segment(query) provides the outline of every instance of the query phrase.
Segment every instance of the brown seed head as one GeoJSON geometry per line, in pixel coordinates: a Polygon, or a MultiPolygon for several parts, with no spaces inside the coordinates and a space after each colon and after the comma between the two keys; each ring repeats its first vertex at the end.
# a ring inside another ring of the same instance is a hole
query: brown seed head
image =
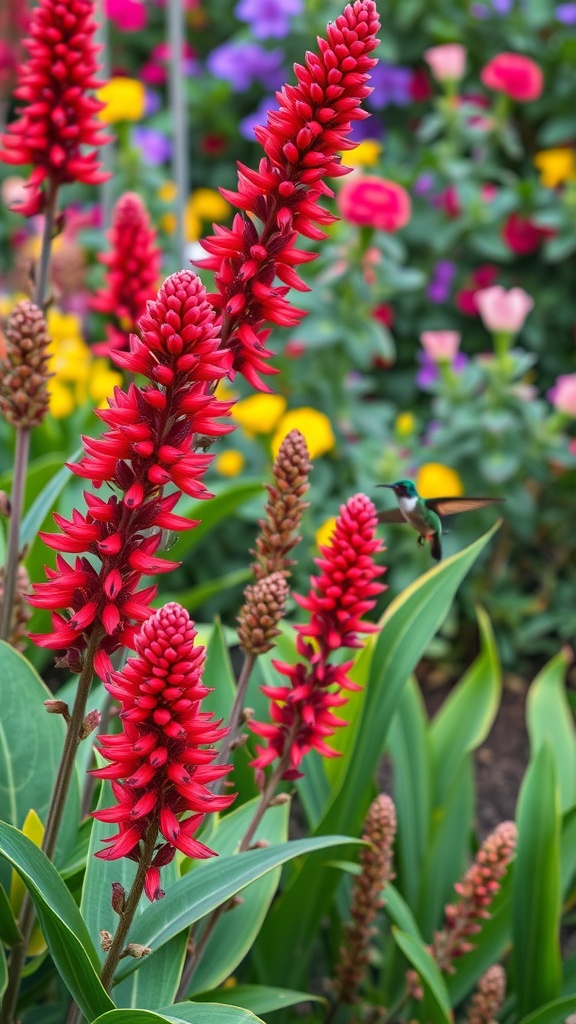
{"type": "Polygon", "coordinates": [[[247,654],[256,656],[270,650],[274,645],[273,641],[279,632],[277,626],[284,613],[288,590],[286,581],[282,572],[275,572],[259,580],[255,584],[247,586],[244,592],[244,604],[238,616],[238,636],[240,644],[247,654]]]}
{"type": "Polygon", "coordinates": [[[494,964],[479,978],[476,990],[472,996],[466,1011],[465,1024],[496,1024],[495,1018],[503,1004],[506,993],[506,977],[503,967],[499,964],[494,964]]]}
{"type": "Polygon", "coordinates": [[[30,301],[26,300],[17,304],[9,315],[5,330],[6,340],[6,352],[0,363],[0,411],[14,427],[30,428],[38,425],[46,414],[49,402],[47,383],[49,377],[47,347],[49,340],[45,318],[40,308],[30,301]]]}
{"type": "Polygon", "coordinates": [[[301,539],[298,532],[302,515],[308,504],[303,499],[309,487],[308,475],[312,468],[304,436],[297,430],[293,430],[283,439],[273,467],[274,484],[266,485],[269,495],[265,510],[266,516],[259,521],[259,531],[255,549],[250,553],[256,558],[251,568],[255,578],[259,580],[275,572],[281,572],[286,578],[290,576],[290,567],[295,561],[286,557],[301,539]]]}

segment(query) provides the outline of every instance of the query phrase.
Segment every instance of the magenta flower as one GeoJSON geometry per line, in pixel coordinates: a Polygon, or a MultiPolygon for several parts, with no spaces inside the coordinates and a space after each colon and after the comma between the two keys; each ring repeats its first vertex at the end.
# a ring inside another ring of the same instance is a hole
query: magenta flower
{"type": "Polygon", "coordinates": [[[289,680],[285,686],[261,686],[263,693],[270,698],[271,723],[249,722],[250,729],[265,740],[267,745],[257,747],[257,757],[250,763],[260,771],[278,758],[283,769],[282,778],[293,779],[301,776],[300,763],[311,748],[328,757],[338,756],[326,742],[336,728],[347,724],[332,712],[347,702],[341,691],[359,689],[348,676],[353,661],[337,664],[332,661],[333,653],[347,647],[353,649],[363,645],[359,635],[374,632],[378,628],[362,618],[374,606],[376,596],[386,588],[375,580],[386,570],[375,563],[374,555],[383,550],[383,544],[375,535],[377,520],[374,505],[365,495],[359,493],[342,506],[329,544],[320,548],[321,557],[316,559],[321,575],[312,578],[312,586],[308,597],[295,596],[299,605],[310,613],[309,623],[297,625],[297,651],[303,660],[294,665],[274,661],[274,667],[289,680]]]}
{"type": "Polygon", "coordinates": [[[53,632],[31,637],[41,646],[65,652],[60,660],[74,670],[80,670],[84,650],[98,638],[95,669],[104,679],[111,668],[109,654],[123,646],[132,647],[138,624],[148,618],[156,587],[137,589],[143,576],[170,572],[179,564],[156,556],[163,530],[192,529],[196,524],[172,512],[183,491],[195,498],[210,497],[201,479],[213,456],[195,451],[198,438],[216,438],[234,429],[223,421],[231,406],[212,397],[213,384],[227,375],[232,360],[229,350],[220,347],[214,314],[200,280],[189,270],[169,276],[139,322],[142,337],[130,336],[130,352],[114,352],[114,361],[129,372],[146,377],[149,383],[115,390],[107,409],[96,411],[108,428],[100,438],[83,438],[85,456],[70,468],[97,488],[106,484],[105,497],[86,491],[87,512],[74,511],[70,520],[54,514],[60,533],[42,535],[45,543],[59,552],[55,569],[46,568],[47,582],[35,584],[31,605],[52,610],[53,632]],[[74,562],[67,561],[63,554],[75,555],[74,562]]]}
{"type": "Polygon", "coordinates": [[[172,860],[177,849],[194,859],[204,859],[217,854],[194,837],[206,814],[224,810],[234,801],[236,794],[216,796],[206,787],[232,770],[230,766],[212,764],[218,752],[211,746],[228,732],[213,720],[212,713],[201,711],[201,701],[211,691],[201,684],[206,649],[194,646],[196,632],[186,610],[174,602],[165,605],[146,621],[135,638],[136,657],[130,657],[122,671],[112,673],[104,686],[121,705],[122,733],[98,736],[101,754],[110,764],[90,772],[97,778],[110,779],[117,805],[92,813],[98,820],[120,825],[118,833],[103,841],[109,846],[94,855],[108,861],[126,856],[138,863],[141,855],[141,842],[152,828],[162,836],[146,873],[145,892],[151,901],[161,898],[160,869],[172,860]]]}

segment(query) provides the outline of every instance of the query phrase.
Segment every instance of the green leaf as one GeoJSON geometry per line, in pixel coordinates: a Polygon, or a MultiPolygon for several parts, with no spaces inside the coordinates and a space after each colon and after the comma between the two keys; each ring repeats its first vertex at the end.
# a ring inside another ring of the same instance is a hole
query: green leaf
{"type": "Polygon", "coordinates": [[[8,896],[4,887],[0,885],[0,939],[6,946],[11,947],[20,940],[20,934],[17,923],[8,896]]]}
{"type": "Polygon", "coordinates": [[[0,821],[0,854],[7,859],[20,875],[27,887],[35,905],[41,927],[53,960],[60,975],[72,996],[89,1021],[113,1006],[99,979],[99,960],[80,912],[71,894],[62,881],[56,869],[40,850],[18,830],[0,821]]]}
{"type": "Polygon", "coordinates": [[[428,719],[418,684],[412,677],[403,689],[391,725],[388,740],[388,747],[394,766],[394,799],[397,815],[398,827],[395,847],[398,870],[398,883],[410,907],[415,907],[420,886],[421,870],[426,850],[430,826],[431,803],[430,788],[431,773],[428,719]]]}
{"type": "Polygon", "coordinates": [[[198,993],[195,997],[196,1001],[216,1002],[240,1006],[257,1014],[267,1013],[304,1002],[313,1002],[326,1003],[325,999],[317,995],[282,988],[263,985],[237,985],[224,989],[220,988],[211,992],[198,993]]]}
{"type": "MultiPolygon", "coordinates": [[[[62,716],[47,714],[43,702],[53,696],[24,656],[6,643],[0,642],[0,673],[2,681],[2,714],[0,722],[0,803],[3,819],[18,828],[22,827],[29,811],[33,809],[45,825],[59,765],[66,731],[62,716]]],[[[77,779],[73,777],[67,801],[55,859],[57,864],[62,864],[72,851],[79,820],[79,796],[77,779]]],[[[0,876],[5,888],[9,889],[10,873],[4,864],[0,876]]]]}
{"type": "Polygon", "coordinates": [[[563,1024],[567,1017],[576,1011],[576,996],[567,996],[569,997],[560,998],[549,1003],[523,1018],[519,1024],[563,1024]]]}
{"type": "MultiPolygon", "coordinates": [[[[252,882],[290,860],[312,852],[359,841],[344,836],[324,836],[313,838],[296,840],[273,847],[248,851],[231,857],[202,862],[192,871],[175,882],[163,899],[147,907],[134,924],[131,934],[131,941],[151,946],[155,950],[179,932],[215,909],[252,882]]],[[[135,964],[124,964],[119,973],[120,980],[136,968],[135,964]]]]}
{"type": "Polygon", "coordinates": [[[572,882],[573,877],[576,870],[576,804],[564,814],[562,820],[561,851],[561,890],[563,899],[567,899],[572,882]]]}
{"type": "Polygon", "coordinates": [[[221,622],[217,619],[206,647],[206,659],[203,677],[203,685],[212,688],[212,692],[204,699],[203,709],[214,713],[216,719],[228,720],[236,693],[236,680],[231,661],[228,647],[221,622]]]}
{"type": "Polygon", "coordinates": [[[243,504],[258,495],[265,495],[263,484],[261,480],[252,480],[244,479],[240,482],[227,486],[208,501],[181,501],[178,510],[178,514],[193,520],[200,520],[197,526],[180,534],[176,544],[171,552],[171,556],[179,560],[201,542],[208,532],[227,519],[243,504]]]}
{"type": "Polygon", "coordinates": [[[517,816],[518,837],[512,899],[513,940],[518,994],[518,1012],[521,1017],[552,1001],[560,994],[562,973],[559,940],[561,905],[560,880],[560,818],[554,756],[549,741],[544,741],[528,769],[520,791],[517,816]]]}
{"type": "Polygon", "coordinates": [[[162,1024],[166,1022],[170,1024],[179,1024],[183,1021],[193,1024],[255,1024],[261,1020],[248,1011],[238,1007],[205,1003],[205,1004],[188,1002],[175,1004],[157,1012],[140,1009],[116,1009],[105,1013],[96,1019],[92,1024],[162,1024]]]}
{"type": "Polygon", "coordinates": [[[396,943],[419,975],[425,990],[427,1017],[434,1024],[452,1024],[453,1019],[448,992],[446,986],[445,981],[435,961],[429,953],[423,943],[412,935],[392,928],[392,932],[396,943]]]}
{"type": "Polygon", "coordinates": [[[8,977],[6,957],[4,950],[0,947],[0,997],[6,989],[8,981],[8,977]]]}
{"type": "Polygon", "coordinates": [[[443,805],[435,809],[432,819],[432,828],[422,869],[420,896],[417,917],[422,933],[426,939],[431,940],[433,930],[441,924],[442,910],[445,904],[454,898],[453,885],[461,877],[466,865],[466,858],[473,821],[474,805],[474,786],[472,757],[468,753],[461,761],[447,793],[443,805]]]}
{"type": "MultiPolygon", "coordinates": [[[[281,869],[277,868],[245,888],[242,894],[243,902],[220,918],[206,946],[193,978],[193,983],[186,995],[194,996],[197,992],[216,988],[230,975],[251,948],[266,916],[280,880],[281,869]]],[[[240,842],[254,814],[260,798],[256,798],[221,819],[214,834],[210,836],[209,846],[223,858],[235,855],[240,842]]],[[[254,841],[265,840],[272,846],[287,841],[290,804],[285,803],[266,812],[255,834],[254,841]]]]}
{"type": "Polygon", "coordinates": [[[434,718],[430,730],[435,792],[434,807],[441,805],[465,755],[480,746],[490,730],[499,706],[501,695],[501,672],[495,640],[488,617],[482,609],[478,608],[477,613],[481,642],[480,653],[460,682],[451,692],[434,718]]]}
{"type": "Polygon", "coordinates": [[[219,577],[212,578],[173,595],[163,593],[154,601],[154,607],[159,607],[171,600],[176,600],[191,613],[213,597],[224,593],[228,590],[247,582],[253,578],[249,567],[237,570],[231,571],[219,577]]]}
{"type": "Polygon", "coordinates": [[[419,930],[416,920],[410,908],[394,885],[388,884],[382,892],[382,896],[385,902],[384,909],[386,913],[400,930],[409,934],[415,938],[421,940],[421,936],[419,930]]]}
{"type": "Polygon", "coordinates": [[[545,741],[549,742],[551,751],[554,757],[562,811],[566,810],[576,802],[576,730],[570,708],[567,701],[565,683],[566,671],[571,659],[566,651],[561,651],[548,662],[533,681],[528,691],[526,713],[526,718],[532,753],[534,757],[545,741]]]}

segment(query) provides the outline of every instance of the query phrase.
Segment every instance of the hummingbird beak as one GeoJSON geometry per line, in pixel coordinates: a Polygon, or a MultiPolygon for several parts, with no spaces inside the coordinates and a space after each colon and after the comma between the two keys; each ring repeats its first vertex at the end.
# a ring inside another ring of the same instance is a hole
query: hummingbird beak
{"type": "Polygon", "coordinates": [[[379,484],[375,485],[378,487],[382,487],[392,489],[394,489],[394,486],[392,484],[388,484],[384,483],[383,484],[379,484]]]}

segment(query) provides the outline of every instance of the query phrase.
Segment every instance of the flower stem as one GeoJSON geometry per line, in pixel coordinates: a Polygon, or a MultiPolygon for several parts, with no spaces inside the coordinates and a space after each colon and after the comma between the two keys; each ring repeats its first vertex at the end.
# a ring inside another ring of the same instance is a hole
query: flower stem
{"type": "MultiPolygon", "coordinates": [[[[52,861],[74,766],[76,751],[80,741],[82,724],[84,720],[86,704],[93,676],[93,661],[101,636],[100,630],[94,630],[87,649],[83,670],[79,678],[75,701],[66,736],[46,825],[42,847],[44,854],[52,861]]],[[[8,966],[8,982],[2,1004],[1,1024],[12,1024],[20,987],[22,968],[36,919],[34,907],[30,894],[27,890],[23,899],[18,922],[21,940],[13,946],[8,966]]]]}
{"type": "MultiPolygon", "coordinates": [[[[244,659],[238,680],[236,693],[229,719],[229,730],[223,741],[215,764],[219,765],[226,763],[234,743],[240,731],[240,722],[248,684],[256,659],[255,655],[244,652],[244,659]]],[[[217,780],[213,790],[216,793],[223,780],[217,780]]]]}
{"type": "Polygon", "coordinates": [[[16,579],[20,558],[20,530],[24,501],[31,431],[29,427],[19,427],[16,431],[16,441],[8,537],[3,586],[2,608],[0,624],[0,639],[8,640],[10,635],[12,618],[14,596],[16,588],[16,579]]]}
{"type": "Polygon", "coordinates": [[[158,834],[158,824],[152,824],[149,829],[144,840],[144,848],[139,861],[135,878],[127,898],[124,910],[120,916],[120,920],[109,951],[101,973],[101,982],[108,993],[113,986],[113,975],[122,953],[127,935],[144,888],[146,873],[151,863],[158,834]]]}
{"type": "MultiPolygon", "coordinates": [[[[287,739],[285,746],[285,751],[277,767],[270,777],[262,793],[260,801],[246,832],[239,844],[238,852],[246,852],[263,817],[275,794],[278,785],[288,765],[293,736],[297,729],[293,727],[287,739]]],[[[188,957],[183,970],[176,1000],[185,999],[192,978],[208,942],[221,916],[230,907],[230,901],[226,901],[213,911],[208,920],[201,937],[188,957]]]]}
{"type": "Polygon", "coordinates": [[[53,236],[56,218],[58,186],[52,183],[47,189],[44,225],[40,256],[37,268],[36,275],[34,301],[43,311],[46,303],[46,293],[48,281],[53,236]]]}

